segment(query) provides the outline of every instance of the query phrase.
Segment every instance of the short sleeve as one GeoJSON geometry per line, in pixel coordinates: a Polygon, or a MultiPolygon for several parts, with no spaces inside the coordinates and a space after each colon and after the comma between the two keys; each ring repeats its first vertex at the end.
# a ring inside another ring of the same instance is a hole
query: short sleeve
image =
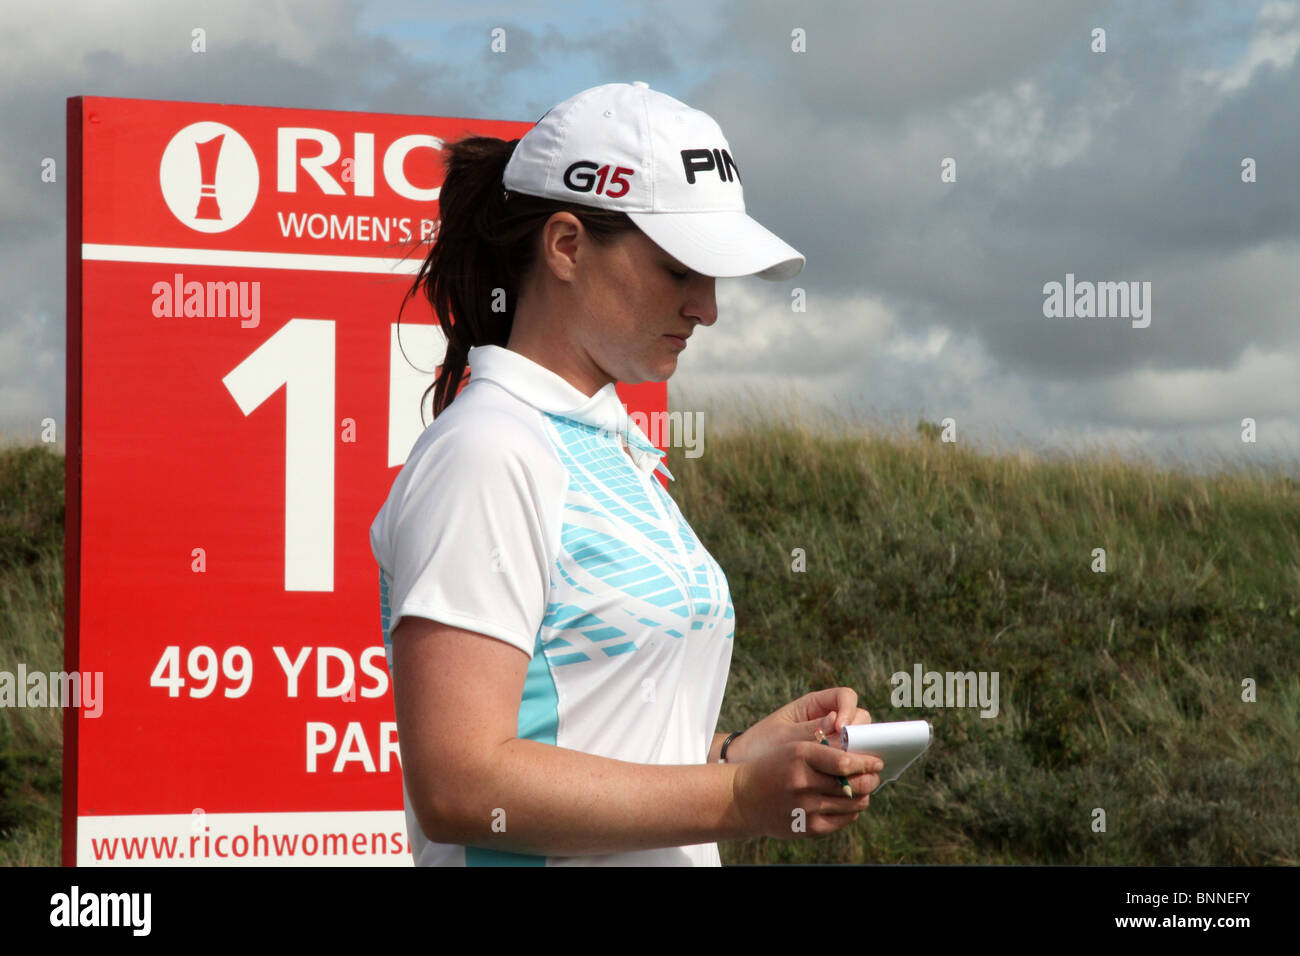
{"type": "Polygon", "coordinates": [[[531,657],[548,601],[553,528],[562,507],[564,473],[552,449],[526,421],[500,411],[461,418],[448,429],[431,426],[416,444],[371,529],[372,548],[387,584],[388,623],[385,641],[403,615],[423,617],[506,641],[531,657]]]}

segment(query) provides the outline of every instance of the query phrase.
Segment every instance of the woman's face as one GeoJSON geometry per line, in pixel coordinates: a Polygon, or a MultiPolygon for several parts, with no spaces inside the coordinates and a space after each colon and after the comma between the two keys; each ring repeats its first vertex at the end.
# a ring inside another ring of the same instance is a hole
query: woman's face
{"type": "Polygon", "coordinates": [[[715,278],[690,271],[636,228],[603,245],[593,242],[574,217],[561,213],[551,219],[572,222],[573,228],[544,229],[544,253],[565,288],[564,297],[569,300],[569,312],[563,323],[580,375],[596,389],[611,381],[630,383],[667,380],[674,372],[686,338],[699,326],[716,322],[715,278]]]}

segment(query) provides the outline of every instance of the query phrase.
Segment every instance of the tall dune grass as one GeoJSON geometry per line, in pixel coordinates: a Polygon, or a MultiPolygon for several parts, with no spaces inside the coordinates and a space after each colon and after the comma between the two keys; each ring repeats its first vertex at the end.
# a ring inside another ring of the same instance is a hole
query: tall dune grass
{"type": "Polygon", "coordinates": [[[1284,469],[1240,468],[1200,476],[1107,452],[1043,457],[1020,448],[989,453],[938,440],[936,428],[867,427],[812,408],[766,424],[753,403],[728,410],[698,459],[671,448],[672,493],[729,578],[736,610],[736,644],[719,730],[740,729],[789,700],[821,686],[851,685],[877,721],[925,718],[936,727],[935,744],[923,759],[881,792],[857,825],[822,841],[744,841],[723,846],[723,861],[1158,864],[1300,864],[1300,487],[1284,469]],[[996,719],[980,718],[977,709],[894,708],[890,675],[919,664],[927,671],[998,671],[1002,706],[996,719]],[[1106,572],[1092,571],[1096,548],[1105,548],[1106,572]],[[1242,700],[1245,680],[1255,682],[1255,702],[1242,700]],[[792,570],[801,548],[807,569],[792,570]]]}

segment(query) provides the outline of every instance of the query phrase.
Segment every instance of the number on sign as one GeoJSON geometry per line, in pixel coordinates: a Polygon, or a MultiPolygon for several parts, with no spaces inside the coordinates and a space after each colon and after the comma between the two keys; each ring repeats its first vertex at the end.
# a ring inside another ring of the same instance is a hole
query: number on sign
{"type": "Polygon", "coordinates": [[[151,676],[150,687],[166,687],[170,697],[179,697],[180,689],[184,684],[184,679],[179,676],[179,646],[168,646],[164,650],[151,676]]]}
{"type": "MultiPolygon", "coordinates": [[[[210,647],[201,645],[192,649],[186,659],[186,670],[191,681],[206,682],[205,686],[190,688],[189,697],[204,698],[213,692],[219,676],[224,676],[228,681],[237,682],[237,686],[224,688],[223,694],[228,698],[238,698],[246,694],[251,684],[253,667],[251,656],[245,647],[235,645],[225,650],[221,658],[220,672],[218,672],[216,652],[210,647]]],[[[150,678],[150,687],[165,687],[170,697],[179,697],[181,688],[186,685],[186,678],[180,675],[180,647],[173,645],[165,648],[150,678]]]]}
{"type": "MultiPolygon", "coordinates": [[[[332,591],[334,575],[335,439],[333,424],[335,405],[335,324],[333,320],[294,318],[281,327],[221,380],[246,417],[280,389],[286,386],[284,574],[285,591],[332,591]]],[[[390,325],[390,363],[388,467],[401,466],[424,426],[419,411],[430,374],[411,368],[399,341],[397,322],[390,325]]],[[[406,324],[407,347],[441,362],[447,339],[435,324],[406,324]]]]}

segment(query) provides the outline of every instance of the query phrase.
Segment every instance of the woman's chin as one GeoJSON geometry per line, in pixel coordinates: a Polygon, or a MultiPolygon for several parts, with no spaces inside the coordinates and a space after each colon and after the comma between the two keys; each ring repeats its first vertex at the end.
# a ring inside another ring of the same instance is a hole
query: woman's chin
{"type": "Polygon", "coordinates": [[[675,356],[665,359],[659,358],[640,366],[633,372],[629,372],[629,375],[636,375],[635,379],[631,377],[619,378],[621,382],[628,384],[639,384],[647,382],[663,382],[668,380],[677,369],[677,360],[675,356]]]}

